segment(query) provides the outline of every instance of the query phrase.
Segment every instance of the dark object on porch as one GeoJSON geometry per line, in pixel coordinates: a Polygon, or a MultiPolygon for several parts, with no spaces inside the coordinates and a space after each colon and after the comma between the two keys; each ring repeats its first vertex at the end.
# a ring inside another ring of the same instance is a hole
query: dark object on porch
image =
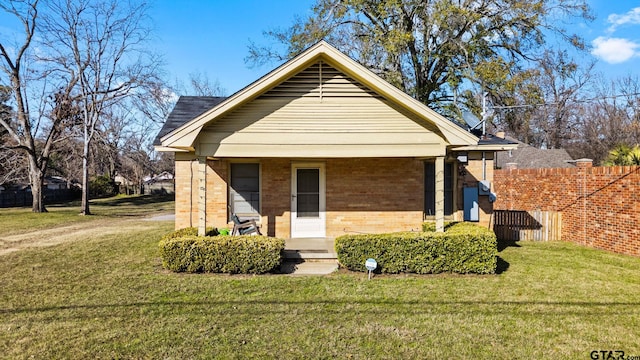
{"type": "Polygon", "coordinates": [[[232,214],[231,218],[234,223],[234,226],[232,231],[232,235],[246,235],[254,233],[257,233],[258,235],[262,235],[257,225],[255,220],[240,220],[236,214],[232,214]]]}

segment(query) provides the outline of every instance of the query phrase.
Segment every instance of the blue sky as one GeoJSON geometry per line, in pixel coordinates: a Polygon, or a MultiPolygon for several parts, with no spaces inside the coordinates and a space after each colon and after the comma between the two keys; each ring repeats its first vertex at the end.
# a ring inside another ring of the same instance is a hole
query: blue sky
{"type": "MultiPolygon", "coordinates": [[[[219,0],[209,1],[187,0],[178,1],[168,0],[155,0],[151,13],[157,35],[156,50],[164,55],[167,71],[171,81],[175,79],[187,80],[190,72],[206,73],[211,80],[218,80],[228,95],[244,87],[271,70],[269,66],[251,69],[244,63],[250,40],[259,43],[270,41],[262,35],[263,31],[278,27],[285,28],[292,23],[296,15],[303,16],[309,15],[313,0],[219,0]]],[[[629,75],[640,75],[640,0],[589,0],[597,19],[590,23],[573,23],[568,25],[592,46],[591,55],[580,55],[583,61],[598,59],[596,71],[603,73],[605,77],[612,78],[629,75]]],[[[11,31],[20,31],[20,27],[3,13],[0,13],[0,38],[5,39],[11,31]]]]}
{"type": "Polygon", "coordinates": [[[196,72],[206,73],[211,80],[218,80],[229,95],[246,86],[271,70],[274,65],[251,69],[243,61],[247,57],[250,40],[260,44],[269,41],[263,35],[263,31],[274,28],[284,28],[293,23],[296,15],[304,16],[309,14],[313,0],[232,0],[202,1],[194,0],[172,1],[157,0],[153,6],[151,14],[159,37],[158,50],[165,55],[168,70],[171,74],[173,79],[177,78],[186,81],[189,77],[189,73],[196,72]]]}
{"type": "Polygon", "coordinates": [[[640,63],[640,0],[590,0],[590,4],[596,16],[595,20],[588,24],[578,24],[579,35],[583,36],[592,47],[591,55],[598,60],[596,69],[610,77],[615,77],[631,75],[639,75],[640,63]]]}
{"type": "MultiPolygon", "coordinates": [[[[263,37],[262,32],[271,28],[286,27],[292,23],[296,15],[304,16],[309,15],[313,0],[232,0],[203,2],[194,0],[177,2],[160,0],[155,4],[152,14],[161,41],[158,49],[165,54],[168,69],[174,78],[187,79],[190,72],[206,72],[211,79],[217,79],[228,95],[242,88],[271,70],[269,66],[252,69],[248,68],[244,61],[250,40],[259,43],[272,40],[263,37]]],[[[589,23],[577,22],[569,24],[570,28],[585,38],[588,45],[592,46],[591,55],[581,54],[582,61],[597,60],[596,71],[603,73],[606,79],[639,74],[640,64],[640,0],[589,0],[590,4],[597,19],[589,23]]]]}

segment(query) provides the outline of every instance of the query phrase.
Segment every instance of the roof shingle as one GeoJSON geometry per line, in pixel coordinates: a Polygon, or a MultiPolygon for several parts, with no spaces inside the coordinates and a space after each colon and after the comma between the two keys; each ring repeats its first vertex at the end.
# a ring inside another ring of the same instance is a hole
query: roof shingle
{"type": "Polygon", "coordinates": [[[571,162],[574,159],[563,149],[540,149],[513,139],[518,143],[518,148],[510,151],[497,152],[496,157],[496,168],[505,168],[506,163],[516,163],[518,168],[563,168],[572,167],[576,166],[571,162]]]}
{"type": "Polygon", "coordinates": [[[226,99],[228,97],[195,96],[181,96],[176,103],[173,109],[167,118],[163,126],[154,140],[153,145],[159,146],[161,143],[160,139],[172,131],[217,105],[226,99]]]}

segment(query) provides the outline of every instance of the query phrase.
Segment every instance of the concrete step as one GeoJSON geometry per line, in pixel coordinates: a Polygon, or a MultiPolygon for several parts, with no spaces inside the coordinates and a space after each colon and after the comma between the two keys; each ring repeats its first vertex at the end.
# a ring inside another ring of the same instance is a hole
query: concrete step
{"type": "Polygon", "coordinates": [[[284,258],[294,260],[336,260],[338,255],[334,252],[323,249],[320,250],[304,249],[299,250],[295,249],[284,249],[284,258]]]}
{"type": "Polygon", "coordinates": [[[280,272],[284,274],[297,275],[326,275],[332,273],[338,269],[338,265],[337,261],[284,261],[280,267],[280,272]]]}

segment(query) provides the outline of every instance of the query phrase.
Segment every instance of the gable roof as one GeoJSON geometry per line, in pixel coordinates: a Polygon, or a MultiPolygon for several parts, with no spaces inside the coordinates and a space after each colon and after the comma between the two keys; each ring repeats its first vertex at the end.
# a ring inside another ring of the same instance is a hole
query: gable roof
{"type": "Polygon", "coordinates": [[[195,96],[180,96],[174,107],[154,140],[153,145],[156,146],[161,146],[161,138],[206,111],[217,105],[228,97],[195,96]]]}
{"type": "Polygon", "coordinates": [[[322,60],[401,108],[436,127],[449,145],[463,146],[477,144],[478,138],[450,121],[402,91],[387,82],[366,68],[325,42],[321,41],[253,83],[229,97],[223,100],[218,104],[160,137],[161,146],[172,148],[176,151],[185,150],[189,151],[194,149],[196,138],[205,125],[249,102],[317,61],[322,60]]]}
{"type": "Polygon", "coordinates": [[[496,153],[496,168],[505,168],[507,163],[516,163],[518,168],[522,169],[527,168],[567,168],[576,166],[570,161],[574,161],[565,149],[540,149],[514,139],[508,138],[518,144],[517,148],[509,151],[496,153]]]}

